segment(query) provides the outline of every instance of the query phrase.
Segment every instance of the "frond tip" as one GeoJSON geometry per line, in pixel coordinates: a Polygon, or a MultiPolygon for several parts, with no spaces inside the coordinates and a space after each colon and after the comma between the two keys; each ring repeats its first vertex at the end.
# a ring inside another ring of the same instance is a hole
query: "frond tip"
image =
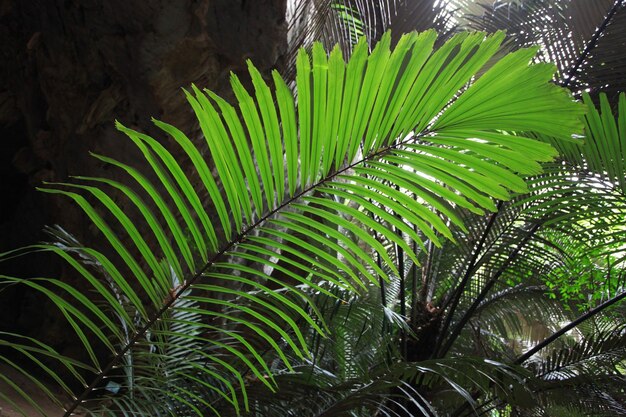
{"type": "MultiPolygon", "coordinates": [[[[297,101],[276,72],[272,89],[252,64],[248,64],[255,92],[247,92],[235,75],[231,78],[237,106],[195,86],[185,93],[199,123],[204,139],[200,146],[172,125],[154,121],[186,154],[193,167],[185,166],[157,140],[117,124],[139,149],[149,167],[149,173],[104,156],[95,156],[129,175],[131,186],[103,178],[77,178],[81,183],[49,185],[43,191],[69,196],[82,208],[114,251],[54,244],[34,248],[60,254],[95,291],[95,302],[55,279],[42,279],[63,294],[49,291],[35,280],[25,283],[45,293],[63,312],[90,354],[90,361],[80,366],[91,371],[86,387],[67,410],[67,417],[79,406],[96,410],[107,407],[153,414],[181,409],[192,415],[220,414],[216,404],[223,400],[237,409],[247,407],[246,386],[254,381],[274,390],[274,374],[292,370],[288,350],[301,359],[308,355],[305,332],[324,333],[323,319],[305,288],[327,293],[330,285],[359,293],[387,278],[387,270],[396,273],[392,256],[379,241],[380,236],[414,254],[403,235],[421,246],[428,240],[439,245],[442,237],[452,239],[451,227],[464,227],[456,211],[459,206],[479,213],[496,208],[492,201],[526,189],[522,176],[539,172],[539,162],[550,160],[556,154],[549,145],[515,135],[522,131],[564,138],[580,131],[582,108],[563,90],[549,83],[554,67],[529,64],[536,50],[527,48],[505,57],[476,78],[498,51],[504,34],[462,33],[434,51],[435,31],[405,34],[392,52],[390,33],[385,34],[369,56],[364,39],[358,43],[348,63],[337,48],[328,54],[317,44],[310,55],[302,50],[297,59],[297,101]],[[114,393],[104,393],[110,401],[88,401],[112,377],[118,385],[114,393]],[[101,341],[112,352],[102,366],[93,346],[101,341]],[[131,221],[111,189],[137,211],[131,221]],[[84,268],[75,255],[92,266],[84,268]]],[[[47,355],[74,369],[74,361],[38,347],[39,354],[47,355]]],[[[36,349],[25,342],[14,346],[22,353],[36,349]]]]}

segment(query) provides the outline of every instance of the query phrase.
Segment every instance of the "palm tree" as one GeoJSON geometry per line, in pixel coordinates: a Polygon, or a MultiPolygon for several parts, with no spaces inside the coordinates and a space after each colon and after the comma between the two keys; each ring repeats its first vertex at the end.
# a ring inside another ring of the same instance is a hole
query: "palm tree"
{"type": "MultiPolygon", "coordinates": [[[[286,82],[276,73],[272,92],[251,64],[254,96],[245,91],[237,78],[232,81],[240,112],[211,92],[195,89],[187,95],[210,148],[210,157],[203,156],[186,135],[171,125],[155,122],[184,152],[197,180],[185,174],[181,166],[157,140],[119,125],[141,151],[154,171],[147,174],[105,156],[95,156],[129,174],[134,186],[102,178],[77,178],[78,182],[47,187],[44,191],[66,195],[82,207],[110,245],[86,249],[59,228],[54,242],[28,248],[58,254],[94,287],[94,294],[80,294],[59,280],[4,278],[4,285],[23,284],[47,294],[69,320],[88,359],[82,362],[58,354],[41,342],[6,334],[1,342],[23,358],[3,357],[5,363],[28,375],[25,359],[37,366],[69,394],[77,392],[65,415],[83,406],[95,413],[138,415],[230,413],[260,415],[429,415],[525,409],[534,412],[561,407],[553,375],[567,368],[577,389],[587,383],[603,397],[619,402],[615,389],[623,356],[623,330],[608,317],[583,330],[560,353],[531,372],[518,342],[539,339],[529,315],[522,321],[518,303],[541,306],[537,317],[554,328],[575,313],[542,296],[547,285],[565,277],[571,264],[556,242],[571,237],[562,231],[564,221],[584,227],[587,219],[573,217],[566,204],[583,193],[585,185],[572,179],[580,167],[544,166],[544,177],[539,166],[557,154],[540,137],[558,145],[580,131],[578,119],[583,110],[563,90],[547,83],[554,71],[550,65],[527,65],[537,50],[525,48],[497,60],[504,35],[458,34],[443,43],[431,32],[372,41],[384,28],[356,44],[346,65],[338,48],[327,55],[320,44],[312,45],[312,59],[303,51],[296,55],[297,106],[286,82]],[[578,377],[603,368],[587,362],[590,354],[614,358],[615,375],[599,371],[597,380],[578,377]],[[141,213],[153,235],[145,240],[125,214],[128,209],[141,213]],[[128,201],[112,201],[106,190],[118,189],[128,201]],[[521,176],[534,176],[529,191],[521,176]]],[[[614,240],[592,253],[585,250],[584,230],[567,244],[580,248],[591,267],[611,249],[619,250],[619,227],[592,238],[614,240]]],[[[612,257],[608,270],[618,277],[605,296],[611,297],[590,318],[621,297],[621,264],[612,257]]],[[[620,204],[618,193],[613,206],[598,198],[588,198],[577,207],[597,206],[600,221],[607,221],[620,204]]],[[[356,7],[344,4],[330,8],[357,27],[356,7]]],[[[599,178],[590,174],[588,188],[599,178]]],[[[601,192],[620,193],[609,186],[601,192]]]]}
{"type": "MultiPolygon", "coordinates": [[[[523,413],[514,398],[493,391],[495,381],[476,387],[476,378],[469,377],[468,389],[450,383],[442,385],[458,392],[463,408],[446,398],[435,411],[424,408],[436,396],[430,381],[402,379],[414,389],[401,392],[415,404],[411,413],[417,415],[471,413],[467,404],[474,404],[476,413],[509,412],[514,409],[517,415],[557,415],[576,412],[582,415],[624,415],[623,371],[624,351],[623,310],[607,316],[606,309],[624,298],[622,253],[623,161],[620,142],[626,137],[624,105],[615,121],[611,108],[618,109],[617,91],[623,90],[624,79],[614,76],[623,72],[623,51],[615,53],[623,35],[624,2],[578,2],[530,1],[475,4],[463,13],[456,12],[455,19],[463,24],[490,30],[508,28],[506,46],[514,50],[535,43],[542,45],[543,57],[557,62],[559,84],[569,87],[588,104],[587,144],[554,143],[568,163],[545,166],[546,174],[532,180],[532,193],[515,204],[500,204],[495,216],[464,219],[472,233],[458,232],[460,245],[421,250],[422,267],[408,266],[401,248],[396,248],[401,272],[390,303],[388,290],[381,293],[381,310],[393,305],[409,322],[409,329],[396,326],[395,335],[387,338],[395,348],[395,356],[418,366],[428,359],[453,358],[458,371],[477,368],[474,363],[462,368],[460,360],[471,355],[499,360],[506,364],[526,364],[535,373],[537,387],[525,379],[525,389],[535,396],[523,413]],[[564,343],[562,335],[577,327],[577,337],[564,343]],[[567,393],[575,388],[581,403],[573,402],[567,393]],[[592,98],[602,106],[602,114],[595,110],[592,98]],[[576,308],[589,311],[574,319],[576,308]],[[554,379],[568,390],[556,390],[554,379]],[[546,291],[558,299],[545,299],[546,291]],[[537,344],[532,349],[519,343],[537,344]],[[417,405],[425,394],[429,400],[417,405]]],[[[373,7],[355,1],[344,8],[352,13],[345,25],[350,30],[352,19],[365,17],[373,7]]],[[[364,342],[365,324],[357,335],[359,346],[380,346],[380,341],[364,342]]],[[[349,384],[336,401],[344,406],[354,388],[349,384]]],[[[389,1],[399,8],[398,15],[413,4],[389,1]]],[[[363,398],[360,392],[352,398],[352,405],[358,408],[363,398]]],[[[363,373],[360,382],[373,380],[363,373]]],[[[381,363],[368,362],[364,370],[381,363]]],[[[346,20],[345,16],[335,15],[330,18],[346,20]]],[[[313,404],[329,404],[313,399],[313,404]]]]}

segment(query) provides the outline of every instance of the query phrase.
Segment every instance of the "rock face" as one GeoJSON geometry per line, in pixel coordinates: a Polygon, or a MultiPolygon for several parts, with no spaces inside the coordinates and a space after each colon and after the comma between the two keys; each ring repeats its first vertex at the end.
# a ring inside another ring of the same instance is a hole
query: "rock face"
{"type": "MultiPolygon", "coordinates": [[[[245,59],[250,58],[261,71],[268,75],[270,69],[280,64],[287,49],[286,0],[0,0],[0,121],[0,196],[0,252],[44,239],[40,231],[44,224],[60,224],[85,244],[98,243],[98,234],[69,200],[45,195],[33,190],[44,181],[64,182],[72,175],[99,176],[108,168],[88,155],[90,151],[137,164],[140,159],[136,152],[114,127],[115,118],[127,126],[156,134],[150,122],[151,116],[172,123],[188,133],[196,130],[193,116],[180,89],[194,83],[228,97],[228,76],[231,71],[242,75],[246,73],[245,59]]],[[[52,341],[61,351],[72,352],[58,326],[55,315],[41,305],[41,301],[19,289],[0,292],[0,330],[26,331],[52,341]]],[[[78,288],[82,283],[47,257],[30,257],[1,266],[0,273],[25,276],[58,274],[78,288]]],[[[106,172],[110,178],[118,174],[106,172]]]]}

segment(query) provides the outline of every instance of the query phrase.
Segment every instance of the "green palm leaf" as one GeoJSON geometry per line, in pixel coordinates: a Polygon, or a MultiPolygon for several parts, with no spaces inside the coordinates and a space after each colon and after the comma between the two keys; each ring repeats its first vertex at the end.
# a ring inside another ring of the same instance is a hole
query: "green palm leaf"
{"type": "Polygon", "coordinates": [[[625,159],[626,151],[625,145],[626,135],[626,93],[620,93],[617,108],[617,114],[614,115],[612,108],[605,94],[601,93],[599,97],[600,104],[598,109],[588,94],[584,94],[583,99],[588,108],[585,119],[585,128],[586,138],[582,151],[577,154],[578,158],[570,161],[584,166],[591,171],[600,175],[604,175],[610,180],[618,184],[622,190],[626,190],[625,174],[626,170],[626,163],[625,159]]]}
{"type": "MultiPolygon", "coordinates": [[[[391,218],[417,245],[428,239],[440,246],[440,236],[451,238],[450,226],[464,227],[455,210],[460,205],[479,213],[496,208],[492,199],[503,199],[526,188],[519,176],[540,172],[539,162],[551,160],[557,153],[547,144],[514,136],[513,132],[531,132],[565,139],[580,131],[582,109],[565,91],[549,83],[555,68],[547,64],[529,65],[537,49],[524,49],[503,58],[476,80],[475,75],[497,52],[504,34],[460,33],[435,51],[435,31],[404,35],[392,52],[388,32],[368,56],[365,40],[360,40],[347,64],[338,49],[327,55],[320,46],[314,46],[312,58],[301,50],[297,65],[297,101],[275,72],[273,90],[250,63],[254,93],[247,92],[233,74],[232,81],[238,109],[211,93],[194,87],[186,96],[198,119],[211,158],[204,156],[184,133],[160,121],[155,124],[172,137],[192,162],[200,183],[195,187],[183,164],[155,139],[118,124],[119,129],[133,141],[152,169],[148,174],[104,156],[95,156],[127,173],[132,186],[104,179],[80,178],[80,184],[49,184],[43,191],[71,197],[85,212],[110,247],[102,249],[40,245],[33,249],[57,253],[94,288],[88,297],[55,279],[23,280],[3,276],[5,286],[20,282],[45,293],[67,318],[88,354],[82,391],[75,397],[68,387],[64,389],[72,399],[66,416],[81,406],[96,412],[120,409],[129,414],[218,414],[213,401],[226,398],[236,410],[248,408],[247,381],[257,381],[273,391],[276,387],[274,375],[292,369],[291,354],[304,360],[309,354],[299,323],[317,323],[317,308],[305,289],[327,291],[327,284],[357,292],[397,274],[385,247],[373,237],[380,235],[399,246],[408,245],[390,223],[370,219],[391,218]],[[143,237],[120,204],[106,195],[109,186],[121,191],[144,219],[151,233],[143,237]],[[75,261],[74,255],[88,256],[99,271],[75,261]],[[97,354],[101,346],[108,350],[108,355],[97,354]],[[94,393],[108,399],[92,401],[94,393]],[[103,275],[105,286],[93,274],[103,275]],[[378,257],[389,264],[380,268],[378,257]]],[[[37,353],[74,370],[74,362],[46,348],[18,341],[15,349],[37,353]]],[[[323,336],[326,332],[323,324],[312,326],[323,336]]]]}

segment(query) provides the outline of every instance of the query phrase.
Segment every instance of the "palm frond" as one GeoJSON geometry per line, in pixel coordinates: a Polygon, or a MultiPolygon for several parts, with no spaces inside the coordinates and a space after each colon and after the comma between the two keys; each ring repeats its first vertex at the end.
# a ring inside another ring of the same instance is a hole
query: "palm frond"
{"type": "Polygon", "coordinates": [[[616,1],[613,7],[614,15],[607,24],[594,47],[581,62],[579,68],[573,76],[577,81],[579,88],[589,92],[597,103],[598,94],[603,93],[607,95],[611,104],[615,107],[620,93],[626,91],[626,82],[623,77],[618,75],[626,73],[626,56],[624,50],[626,43],[623,35],[626,29],[626,1],[616,1]]]}
{"type": "MultiPolygon", "coordinates": [[[[133,186],[107,179],[79,177],[75,183],[49,184],[42,191],[69,197],[84,211],[109,247],[65,250],[53,244],[35,245],[33,249],[55,253],[93,287],[88,297],[58,279],[2,277],[3,285],[24,284],[48,296],[70,323],[90,359],[80,365],[39,343],[17,342],[12,348],[29,357],[36,353],[65,367],[84,388],[67,408],[66,417],[80,407],[115,410],[134,404],[138,412],[169,414],[179,411],[192,415],[219,414],[214,404],[224,398],[236,410],[248,409],[247,377],[276,391],[275,374],[294,369],[290,355],[304,360],[311,355],[298,321],[305,322],[322,335],[328,334],[306,289],[327,292],[324,282],[358,293],[389,278],[377,258],[399,275],[386,249],[374,236],[381,235],[410,254],[410,246],[396,229],[421,246],[427,238],[436,245],[453,237],[447,222],[461,228],[465,227],[454,213],[456,205],[479,213],[496,208],[491,198],[504,199],[527,188],[519,175],[538,174],[541,163],[556,155],[550,145],[506,133],[520,131],[566,138],[579,130],[582,108],[563,90],[548,83],[555,69],[549,65],[528,65],[537,49],[523,49],[503,58],[475,81],[474,76],[497,51],[504,35],[459,34],[434,51],[435,32],[403,35],[393,53],[390,49],[391,36],[387,33],[368,56],[366,40],[360,40],[347,64],[338,48],[327,54],[319,43],[313,46],[311,56],[302,50],[297,58],[297,105],[285,82],[275,71],[272,90],[251,63],[249,67],[255,93],[246,92],[237,76],[231,80],[239,110],[211,92],[194,87],[186,96],[199,122],[211,158],[202,155],[191,139],[172,125],[154,121],[188,156],[202,185],[196,190],[173,155],[158,140],[117,123],[119,128],[139,149],[152,170],[147,175],[128,165],[102,155],[94,156],[127,174],[133,186]],[[149,227],[156,244],[151,247],[122,207],[106,193],[109,186],[121,191],[149,227]],[[73,256],[78,251],[98,263],[98,272],[73,256]],[[283,267],[281,279],[273,274],[279,259],[303,274],[283,267]],[[371,220],[378,215],[388,223],[371,220]],[[106,275],[106,286],[97,275],[106,275]],[[206,203],[198,195],[208,193],[206,203]]],[[[43,368],[56,380],[54,370],[43,368]]]]}
{"type": "Polygon", "coordinates": [[[540,363],[540,367],[537,371],[539,376],[546,380],[563,380],[580,376],[590,377],[612,375],[621,376],[618,366],[626,357],[626,338],[623,326],[614,327],[596,331],[582,340],[567,344],[559,349],[554,349],[546,359],[540,363]]]}
{"type": "Polygon", "coordinates": [[[595,416],[622,415],[626,409],[623,392],[624,377],[622,365],[626,359],[626,348],[624,327],[622,323],[594,330],[589,334],[581,334],[581,340],[570,340],[561,347],[554,349],[542,361],[528,364],[540,379],[534,382],[533,388],[544,407],[549,410],[558,407],[569,409],[595,416]],[[571,392],[577,393],[574,397],[571,392]]]}
{"type": "Polygon", "coordinates": [[[624,158],[626,153],[623,143],[626,138],[626,93],[620,93],[617,113],[615,117],[606,95],[602,93],[599,97],[600,103],[600,109],[596,108],[589,95],[583,95],[583,99],[588,108],[585,119],[585,130],[586,136],[584,145],[577,159],[571,158],[571,162],[587,167],[590,171],[604,176],[613,182],[618,183],[622,190],[626,190],[625,175],[626,162],[624,158]]]}
{"type": "Polygon", "coordinates": [[[328,50],[337,43],[348,57],[360,38],[364,37],[371,50],[388,29],[398,36],[391,41],[394,46],[397,42],[400,34],[415,31],[423,31],[434,29],[440,33],[439,42],[446,40],[452,32],[452,13],[445,2],[433,0],[299,0],[288,3],[287,18],[289,25],[288,33],[289,43],[289,50],[286,55],[285,64],[281,72],[288,81],[294,79],[297,56],[299,48],[310,49],[315,41],[320,41],[328,50]]]}
{"type": "MultiPolygon", "coordinates": [[[[471,323],[472,329],[476,338],[485,337],[483,341],[478,340],[478,346],[486,349],[485,356],[498,358],[502,361],[509,362],[521,353],[525,345],[542,340],[559,327],[560,322],[570,319],[571,314],[561,308],[560,304],[546,295],[547,290],[546,286],[533,286],[521,284],[495,292],[485,300],[476,311],[471,323]]],[[[458,349],[468,348],[463,346],[456,346],[458,355],[458,349]]]]}
{"type": "Polygon", "coordinates": [[[618,11],[621,16],[621,1],[603,0],[590,2],[583,0],[541,0],[509,1],[503,0],[492,2],[478,2],[482,10],[477,13],[474,9],[464,16],[469,27],[486,31],[506,30],[509,47],[515,49],[533,44],[542,45],[542,60],[556,63],[559,70],[559,79],[576,91],[581,91],[586,88],[602,89],[602,82],[591,82],[591,77],[584,83],[585,64],[595,67],[598,63],[595,58],[589,58],[589,53],[594,54],[599,41],[607,34],[607,25],[612,24],[614,14],[618,11]]]}

